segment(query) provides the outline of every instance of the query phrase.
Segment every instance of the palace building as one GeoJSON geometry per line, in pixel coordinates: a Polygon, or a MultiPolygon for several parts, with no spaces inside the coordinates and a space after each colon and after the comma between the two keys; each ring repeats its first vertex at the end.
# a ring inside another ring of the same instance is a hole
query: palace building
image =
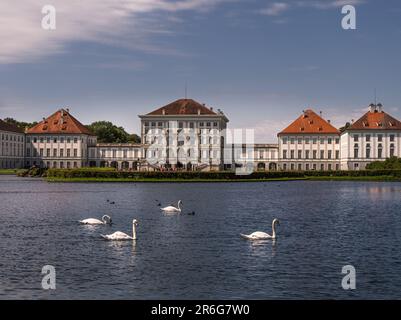
{"type": "Polygon", "coordinates": [[[340,170],[340,132],[335,127],[331,125],[330,121],[323,119],[321,115],[316,114],[313,110],[307,109],[293,122],[286,128],[278,134],[280,158],[279,163],[280,169],[285,171],[290,170],[323,170],[340,170]]]}
{"type": "Polygon", "coordinates": [[[25,138],[24,131],[17,127],[13,125],[9,124],[5,122],[0,119],[0,169],[13,168],[20,168],[24,167],[25,138]]]}
{"type": "Polygon", "coordinates": [[[401,122],[383,111],[382,104],[372,104],[364,115],[341,132],[319,114],[310,109],[304,110],[300,116],[278,134],[278,144],[241,143],[233,140],[236,133],[227,129],[228,119],[220,109],[214,109],[191,99],[180,99],[143,115],[139,115],[141,123],[141,144],[124,143],[120,144],[98,143],[97,138],[90,130],[71,115],[68,108],[61,109],[24,132],[15,126],[0,120],[0,168],[20,168],[34,166],[52,168],[113,167],[122,170],[144,171],[167,170],[188,170],[193,171],[232,170],[241,167],[246,168],[245,172],[279,170],[287,171],[300,170],[320,170],[324,171],[364,169],[369,162],[382,161],[393,156],[401,157],[401,122]]]}
{"type": "Polygon", "coordinates": [[[224,157],[225,131],[227,128],[228,119],[220,109],[215,110],[211,107],[199,103],[191,99],[180,99],[169,104],[159,108],[145,115],[140,115],[141,123],[141,135],[142,143],[145,147],[146,157],[149,164],[156,169],[168,168],[185,168],[188,170],[206,169],[211,170],[222,170],[224,167],[224,157]]]}
{"type": "Polygon", "coordinates": [[[383,111],[383,106],[380,104],[371,104],[368,111],[359,119],[351,124],[341,135],[341,170],[355,170],[364,169],[368,163],[375,161],[383,161],[387,158],[394,156],[401,157],[401,122],[383,111]]]}

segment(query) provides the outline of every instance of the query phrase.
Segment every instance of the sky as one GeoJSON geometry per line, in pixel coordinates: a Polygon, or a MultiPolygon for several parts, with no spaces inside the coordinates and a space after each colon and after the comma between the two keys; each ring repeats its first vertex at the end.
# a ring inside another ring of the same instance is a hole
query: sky
{"type": "Polygon", "coordinates": [[[378,102],[383,103],[385,111],[401,119],[401,2],[397,0],[173,0],[26,0],[22,1],[2,0],[0,4],[0,118],[12,117],[22,121],[38,121],[63,107],[69,107],[72,114],[85,124],[100,120],[110,121],[132,133],[138,133],[140,126],[139,116],[185,96],[185,88],[187,83],[187,96],[216,109],[221,108],[229,119],[229,128],[254,128],[256,143],[274,143],[278,132],[299,116],[306,107],[323,112],[323,117],[339,127],[352,119],[358,119],[375,99],[375,89],[378,102]],[[348,4],[356,7],[356,30],[343,30],[341,7],[348,4]],[[42,29],[42,6],[51,4],[56,10],[56,30],[42,29]]]}

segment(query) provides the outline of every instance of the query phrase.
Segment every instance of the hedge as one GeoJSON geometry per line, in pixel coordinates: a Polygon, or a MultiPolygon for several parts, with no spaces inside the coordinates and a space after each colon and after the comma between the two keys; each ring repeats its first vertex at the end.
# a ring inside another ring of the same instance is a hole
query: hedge
{"type": "Polygon", "coordinates": [[[401,177],[401,170],[372,170],[350,171],[278,171],[254,172],[249,175],[236,175],[235,172],[229,171],[203,172],[165,172],[155,171],[150,172],[140,171],[141,172],[95,170],[93,168],[88,170],[80,169],[51,169],[47,170],[47,177],[54,178],[118,178],[141,179],[151,178],[156,179],[220,179],[225,180],[236,179],[263,179],[286,178],[296,178],[326,176],[340,177],[381,176],[401,177]]]}

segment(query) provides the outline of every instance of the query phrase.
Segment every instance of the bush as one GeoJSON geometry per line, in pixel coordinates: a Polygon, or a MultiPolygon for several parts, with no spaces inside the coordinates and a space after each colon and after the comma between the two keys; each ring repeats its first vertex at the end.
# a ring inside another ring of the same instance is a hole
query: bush
{"type": "Polygon", "coordinates": [[[376,170],[346,171],[289,171],[291,172],[281,171],[253,172],[251,175],[236,175],[235,172],[230,171],[208,172],[164,172],[156,171],[152,172],[138,171],[134,172],[111,170],[97,170],[94,168],[86,169],[82,168],[80,169],[49,169],[47,172],[47,177],[58,178],[117,178],[140,179],[202,179],[221,180],[262,179],[287,178],[297,178],[327,176],[339,177],[386,176],[401,177],[401,170],[386,170],[388,169],[376,170]]]}

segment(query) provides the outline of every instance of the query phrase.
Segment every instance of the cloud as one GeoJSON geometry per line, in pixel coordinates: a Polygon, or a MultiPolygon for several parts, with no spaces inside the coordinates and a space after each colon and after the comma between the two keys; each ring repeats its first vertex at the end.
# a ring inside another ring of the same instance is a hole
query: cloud
{"type": "Polygon", "coordinates": [[[270,16],[276,16],[280,15],[285,12],[290,8],[289,4],[282,2],[275,2],[271,4],[271,5],[264,9],[261,9],[260,12],[262,14],[270,16]]]}
{"type": "Polygon", "coordinates": [[[342,7],[346,5],[359,5],[365,3],[365,0],[306,0],[302,1],[297,1],[297,5],[301,7],[311,7],[317,9],[328,9],[342,7]]]}
{"type": "Polygon", "coordinates": [[[168,53],[174,50],[170,48],[165,50],[149,42],[149,36],[156,33],[168,33],[168,24],[171,23],[172,15],[182,12],[189,11],[205,12],[222,3],[230,0],[93,0],[53,0],[49,3],[56,8],[57,30],[48,31],[41,28],[41,21],[43,17],[41,10],[49,1],[37,0],[26,0],[22,1],[2,0],[0,4],[0,43],[0,64],[29,62],[66,51],[69,44],[73,42],[88,41],[112,45],[122,45],[128,48],[148,51],[156,53],[168,53]]]}

